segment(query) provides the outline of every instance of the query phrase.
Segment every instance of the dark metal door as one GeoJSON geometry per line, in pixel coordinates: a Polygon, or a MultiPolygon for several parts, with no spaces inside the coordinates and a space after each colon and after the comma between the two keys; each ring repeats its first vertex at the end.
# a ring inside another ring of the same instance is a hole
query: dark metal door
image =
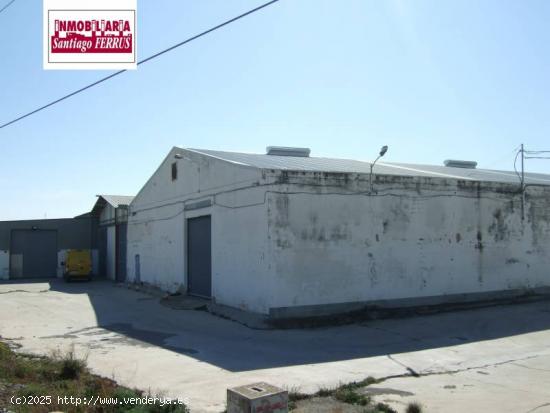
{"type": "Polygon", "coordinates": [[[48,278],[57,276],[57,231],[53,230],[13,230],[11,233],[10,258],[10,278],[48,278]]]}
{"type": "Polygon", "coordinates": [[[134,266],[135,272],[135,280],[133,280],[137,283],[140,283],[141,281],[140,259],[140,256],[141,255],[137,254],[135,256],[135,262],[134,266]]]}
{"type": "Polygon", "coordinates": [[[121,282],[126,281],[126,263],[127,241],[127,223],[121,223],[116,226],[116,281],[121,282]]]}
{"type": "Polygon", "coordinates": [[[205,297],[211,297],[211,235],[211,216],[201,216],[203,217],[192,218],[187,220],[187,264],[188,286],[189,294],[205,297]]]}
{"type": "Polygon", "coordinates": [[[99,269],[98,273],[102,276],[106,276],[107,272],[107,266],[106,262],[107,252],[107,227],[100,227],[98,230],[98,235],[99,257],[99,269]]]}

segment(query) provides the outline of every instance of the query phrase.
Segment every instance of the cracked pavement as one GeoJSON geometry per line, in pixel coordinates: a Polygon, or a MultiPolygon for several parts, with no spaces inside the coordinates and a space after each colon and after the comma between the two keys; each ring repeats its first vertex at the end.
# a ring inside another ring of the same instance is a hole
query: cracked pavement
{"type": "Polygon", "coordinates": [[[95,373],[115,379],[125,385],[187,400],[193,412],[219,412],[225,409],[225,388],[261,381],[304,392],[310,392],[371,376],[386,380],[365,389],[376,399],[390,404],[402,412],[407,402],[420,401],[428,412],[550,412],[550,301],[492,307],[409,318],[371,321],[352,325],[301,330],[254,330],[203,311],[175,310],[161,305],[158,299],[106,282],[70,283],[54,280],[50,282],[0,283],[0,335],[25,352],[47,354],[56,348],[67,349],[73,346],[78,353],[87,356],[88,364],[95,373]]]}

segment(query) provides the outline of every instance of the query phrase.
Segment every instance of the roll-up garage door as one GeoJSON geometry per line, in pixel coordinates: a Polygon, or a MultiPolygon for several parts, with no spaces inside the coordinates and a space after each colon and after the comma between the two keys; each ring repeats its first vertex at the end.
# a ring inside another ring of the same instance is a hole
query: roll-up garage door
{"type": "Polygon", "coordinates": [[[189,294],[204,297],[211,297],[212,276],[211,271],[211,220],[210,216],[204,216],[196,218],[187,219],[187,260],[188,288],[189,294]]]}
{"type": "Polygon", "coordinates": [[[57,273],[57,231],[53,230],[12,230],[11,235],[10,258],[10,278],[47,278],[56,277],[57,273]]]}

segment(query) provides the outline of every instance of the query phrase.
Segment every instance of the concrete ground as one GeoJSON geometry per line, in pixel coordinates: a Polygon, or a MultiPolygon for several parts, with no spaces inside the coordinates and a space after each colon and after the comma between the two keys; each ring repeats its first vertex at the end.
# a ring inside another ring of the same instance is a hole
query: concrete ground
{"type": "Polygon", "coordinates": [[[406,402],[418,400],[423,404],[427,412],[550,412],[550,302],[502,306],[412,318],[372,321],[353,325],[305,330],[253,330],[231,321],[219,318],[203,311],[175,310],[162,305],[157,298],[105,282],[66,284],[56,280],[51,282],[0,283],[0,336],[21,345],[21,351],[46,354],[55,348],[68,349],[73,345],[78,352],[87,355],[89,365],[94,372],[117,380],[122,384],[165,395],[185,398],[194,412],[219,412],[225,409],[225,388],[260,381],[307,392],[373,376],[388,379],[366,389],[379,401],[385,401],[402,411],[406,402]]]}

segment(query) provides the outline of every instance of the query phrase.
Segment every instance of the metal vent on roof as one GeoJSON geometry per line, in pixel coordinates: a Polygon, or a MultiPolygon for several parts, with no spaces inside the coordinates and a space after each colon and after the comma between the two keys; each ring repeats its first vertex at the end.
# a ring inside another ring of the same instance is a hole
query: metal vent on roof
{"type": "Polygon", "coordinates": [[[266,147],[266,155],[280,156],[301,157],[309,157],[310,153],[310,148],[287,147],[271,146],[266,147]]]}
{"type": "Polygon", "coordinates": [[[477,162],[473,161],[455,160],[445,160],[443,164],[447,167],[463,168],[468,169],[475,169],[477,165],[477,162]]]}

